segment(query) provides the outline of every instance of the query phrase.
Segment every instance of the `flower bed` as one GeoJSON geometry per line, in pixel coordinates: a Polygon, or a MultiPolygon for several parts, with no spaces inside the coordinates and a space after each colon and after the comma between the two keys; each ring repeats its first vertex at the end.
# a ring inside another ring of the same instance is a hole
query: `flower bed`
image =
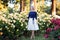
{"type": "Polygon", "coordinates": [[[51,22],[53,25],[52,29],[51,27],[46,29],[46,32],[44,36],[46,37],[44,38],[49,38],[49,40],[60,40],[60,19],[58,18],[53,18],[52,20],[51,18],[51,22]]]}

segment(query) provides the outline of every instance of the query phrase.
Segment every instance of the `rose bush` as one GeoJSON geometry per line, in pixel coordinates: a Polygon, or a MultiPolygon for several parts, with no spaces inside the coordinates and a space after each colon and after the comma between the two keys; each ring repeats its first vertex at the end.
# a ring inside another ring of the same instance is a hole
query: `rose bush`
{"type": "MultiPolygon", "coordinates": [[[[56,40],[60,40],[60,19],[58,18],[54,18],[52,19],[51,20],[52,25],[53,23],[53,27],[51,28],[47,28],[46,33],[44,33],[49,35],[50,36],[44,38],[51,38],[48,40],[54,40],[52,39],[56,40]]],[[[46,36],[45,34],[44,36],[46,36]]]]}

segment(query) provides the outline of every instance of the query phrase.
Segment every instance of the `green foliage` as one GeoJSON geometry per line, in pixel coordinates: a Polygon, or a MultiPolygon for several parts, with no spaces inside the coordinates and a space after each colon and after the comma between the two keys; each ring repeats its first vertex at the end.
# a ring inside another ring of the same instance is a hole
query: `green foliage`
{"type": "MultiPolygon", "coordinates": [[[[1,15],[0,18],[1,16],[0,21],[0,29],[3,33],[3,37],[4,35],[9,37],[11,39],[15,38],[13,37],[15,36],[19,36],[23,35],[24,32],[27,31],[26,26],[27,26],[28,18],[27,19],[28,15],[28,12],[30,11],[21,12],[20,14],[18,13],[13,13],[9,14],[8,10],[5,14],[4,12],[0,14],[1,15]],[[7,34],[8,34],[8,35],[7,36],[7,34]]],[[[51,23],[50,22],[51,16],[47,14],[42,12],[40,15],[38,12],[38,22],[39,28],[41,32],[45,32],[45,30],[47,27],[51,27],[51,23]],[[42,15],[42,13],[43,13],[43,14],[42,15]]]]}
{"type": "Polygon", "coordinates": [[[57,9],[56,7],[57,11],[57,15],[60,15],[60,2],[57,3],[57,9]]]}
{"type": "Polygon", "coordinates": [[[26,29],[27,23],[27,18],[26,20],[27,16],[26,18],[25,14],[21,14],[15,13],[11,14],[7,13],[1,13],[1,14],[0,18],[1,16],[0,21],[0,29],[3,33],[3,36],[7,36],[11,39],[15,38],[13,37],[15,36],[19,36],[23,35],[23,34],[26,29]]]}
{"type": "Polygon", "coordinates": [[[9,5],[7,4],[9,0],[1,0],[4,2],[2,4],[6,6],[9,5]]]}
{"type": "Polygon", "coordinates": [[[39,26],[41,32],[45,32],[45,28],[46,29],[49,27],[53,27],[53,26],[50,21],[51,17],[52,16],[50,16],[44,14],[40,15],[40,17],[38,18],[38,22],[39,26]]]}
{"type": "MultiPolygon", "coordinates": [[[[14,38],[14,36],[20,36],[23,35],[24,32],[28,30],[26,29],[27,23],[28,22],[28,18],[27,17],[28,17],[28,14],[30,10],[29,9],[30,7],[29,7],[29,0],[25,1],[28,2],[26,4],[28,4],[26,7],[26,11],[22,12],[19,14],[19,13],[17,13],[13,10],[9,8],[8,8],[7,12],[3,12],[0,14],[0,29],[3,32],[3,36],[5,35],[5,36],[8,36],[10,39],[13,39],[14,38]],[[12,12],[12,13],[11,12],[12,12]],[[10,13],[11,13],[11,14],[10,13]],[[8,34],[8,35],[7,35],[8,34]]],[[[44,8],[48,8],[45,6],[42,7],[42,6],[40,6],[42,4],[38,3],[38,5],[36,5],[37,6],[37,14],[38,14],[38,25],[39,25],[39,31],[41,31],[41,32],[45,32],[45,29],[49,27],[52,27],[52,24],[51,24],[50,20],[52,18],[52,16],[47,14],[44,10],[44,8]]]]}

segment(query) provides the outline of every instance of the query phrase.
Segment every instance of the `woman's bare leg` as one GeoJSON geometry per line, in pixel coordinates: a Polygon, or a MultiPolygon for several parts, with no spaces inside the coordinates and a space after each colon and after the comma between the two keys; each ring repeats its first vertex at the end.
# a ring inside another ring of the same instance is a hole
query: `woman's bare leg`
{"type": "Polygon", "coordinates": [[[32,30],[31,37],[31,39],[34,38],[34,30],[32,30]]]}

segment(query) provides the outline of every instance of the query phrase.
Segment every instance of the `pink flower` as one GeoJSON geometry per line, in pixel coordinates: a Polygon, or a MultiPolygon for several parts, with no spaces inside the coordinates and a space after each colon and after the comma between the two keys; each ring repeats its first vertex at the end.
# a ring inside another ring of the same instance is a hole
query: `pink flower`
{"type": "Polygon", "coordinates": [[[54,27],[54,30],[58,30],[60,27],[60,25],[59,27],[58,25],[54,27]]]}
{"type": "Polygon", "coordinates": [[[56,18],[56,19],[52,18],[54,19],[51,19],[51,22],[55,25],[60,25],[60,19],[56,18]]]}
{"type": "Polygon", "coordinates": [[[57,37],[60,39],[60,36],[57,37]]]}
{"type": "Polygon", "coordinates": [[[57,23],[55,24],[60,25],[60,19],[56,19],[57,23]]]}
{"type": "Polygon", "coordinates": [[[44,34],[44,37],[47,38],[50,36],[48,34],[44,34]]]}
{"type": "Polygon", "coordinates": [[[55,19],[54,18],[50,20],[52,21],[50,22],[55,23],[55,19]]]}
{"type": "Polygon", "coordinates": [[[47,28],[46,33],[47,31],[47,33],[52,31],[52,28],[47,28]]]}
{"type": "Polygon", "coordinates": [[[55,24],[57,25],[60,25],[60,20],[55,20],[55,24]]]}

